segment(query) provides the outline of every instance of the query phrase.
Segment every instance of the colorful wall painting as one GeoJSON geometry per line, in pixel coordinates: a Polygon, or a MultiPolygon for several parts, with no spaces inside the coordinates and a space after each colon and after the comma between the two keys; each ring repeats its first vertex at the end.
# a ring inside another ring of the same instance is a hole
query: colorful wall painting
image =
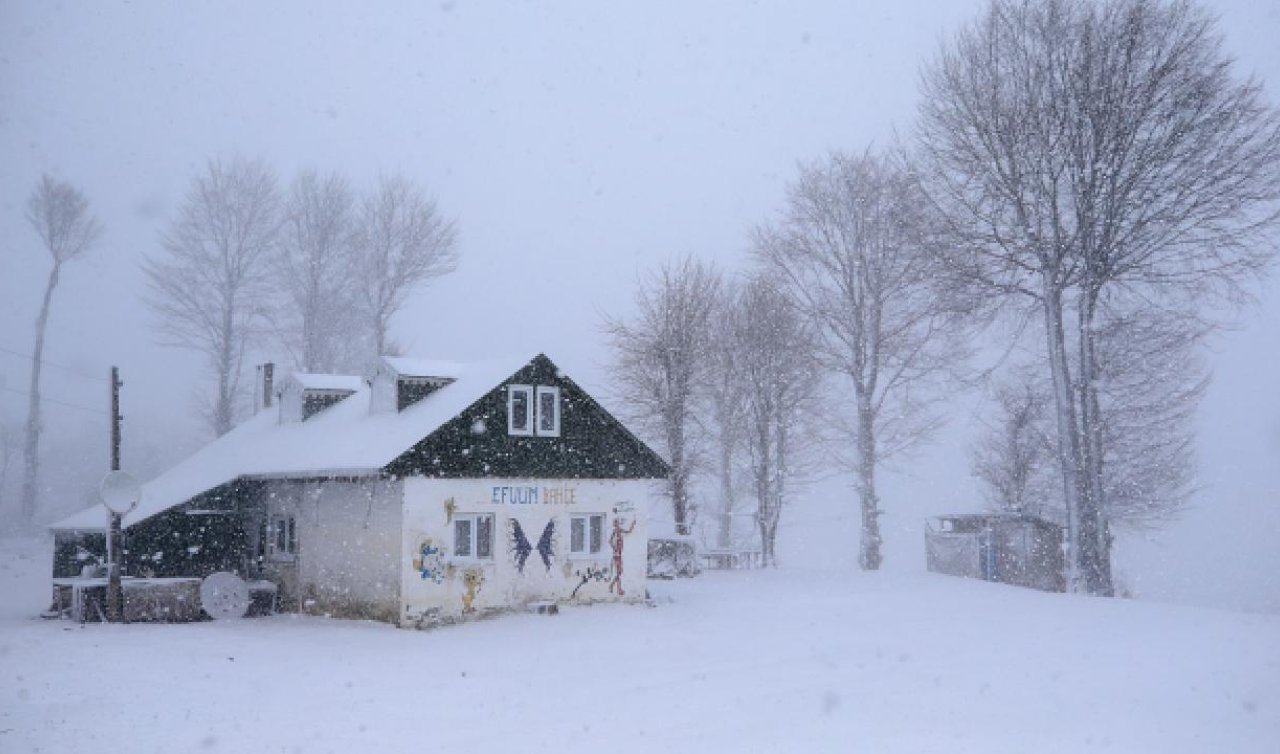
{"type": "Polygon", "coordinates": [[[616,592],[619,596],[624,596],[625,592],[622,585],[624,536],[633,532],[637,522],[632,520],[628,529],[624,530],[620,518],[616,517],[613,520],[613,527],[610,539],[612,550],[613,579],[610,583],[609,588],[610,593],[616,592]]]}
{"type": "MultiPolygon", "coordinates": [[[[511,546],[517,569],[520,573],[524,573],[524,567],[529,556],[535,548],[528,539],[518,520],[509,518],[511,546]]],[[[548,572],[551,568],[551,560],[554,553],[554,541],[555,523],[554,519],[547,522],[539,539],[536,548],[548,572]]]]}
{"type": "Polygon", "coordinates": [[[445,566],[443,548],[435,545],[431,538],[427,538],[420,544],[418,556],[413,559],[412,564],[414,570],[419,572],[423,580],[430,580],[437,584],[442,584],[444,577],[445,566]]]}
{"type": "Polygon", "coordinates": [[[463,614],[472,614],[476,612],[474,605],[474,601],[484,582],[484,577],[481,571],[477,570],[468,570],[463,573],[462,579],[466,590],[462,596],[463,610],[463,614]]]}
{"type": "Polygon", "coordinates": [[[575,587],[570,595],[570,599],[574,599],[581,588],[592,581],[601,582],[609,580],[610,576],[610,569],[606,566],[589,566],[575,571],[575,575],[579,577],[580,581],[575,587]]]}

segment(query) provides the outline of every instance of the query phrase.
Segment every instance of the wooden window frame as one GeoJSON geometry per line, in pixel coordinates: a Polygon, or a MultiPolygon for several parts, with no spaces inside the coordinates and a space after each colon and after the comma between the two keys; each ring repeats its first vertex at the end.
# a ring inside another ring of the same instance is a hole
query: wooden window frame
{"type": "Polygon", "coordinates": [[[508,393],[507,404],[508,434],[514,436],[533,436],[536,421],[535,400],[535,388],[531,385],[512,384],[507,387],[508,393]],[[517,412],[516,397],[519,393],[525,396],[524,427],[520,428],[516,426],[517,412]]]}
{"type": "Polygon", "coordinates": [[[560,388],[556,386],[539,386],[535,390],[534,431],[537,436],[559,437],[561,428],[561,401],[560,388]],[[552,406],[551,426],[546,429],[544,425],[543,396],[551,396],[552,406]]]}
{"type": "Polygon", "coordinates": [[[474,561],[492,561],[494,558],[496,527],[495,515],[491,513],[465,513],[453,515],[453,556],[459,560],[474,561]],[[480,521],[488,521],[488,552],[483,554],[479,553],[480,545],[480,521]],[[467,525],[468,531],[468,552],[460,552],[458,532],[461,524],[467,525]]]}
{"type": "Polygon", "coordinates": [[[606,516],[602,513],[582,513],[570,515],[569,534],[569,553],[570,557],[587,558],[596,558],[603,557],[605,553],[605,532],[606,516]],[[574,525],[578,521],[582,521],[583,540],[581,549],[574,549],[573,545],[574,525]],[[592,538],[592,520],[599,520],[598,537],[592,538]]]}

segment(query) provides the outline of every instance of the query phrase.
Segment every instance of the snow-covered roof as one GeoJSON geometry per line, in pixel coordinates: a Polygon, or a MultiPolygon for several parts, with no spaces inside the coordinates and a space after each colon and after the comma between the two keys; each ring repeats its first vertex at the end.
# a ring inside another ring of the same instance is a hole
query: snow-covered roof
{"type": "Polygon", "coordinates": [[[406,357],[385,357],[384,361],[394,369],[399,375],[407,377],[432,377],[457,379],[465,367],[462,363],[406,357]]]}
{"type": "Polygon", "coordinates": [[[357,376],[352,376],[306,373],[294,373],[290,376],[305,390],[339,391],[350,392],[356,392],[364,386],[364,380],[357,376]]]}
{"type": "MultiPolygon", "coordinates": [[[[361,381],[351,396],[304,422],[279,423],[276,411],[265,409],[143,486],[139,506],[123,519],[127,527],[187,501],[201,493],[241,477],[258,478],[309,476],[370,476],[457,415],[532,360],[510,358],[454,366],[454,381],[400,412],[369,412],[370,388],[361,381]]],[[[51,525],[53,530],[100,530],[106,527],[102,506],[94,506],[51,525]]]]}

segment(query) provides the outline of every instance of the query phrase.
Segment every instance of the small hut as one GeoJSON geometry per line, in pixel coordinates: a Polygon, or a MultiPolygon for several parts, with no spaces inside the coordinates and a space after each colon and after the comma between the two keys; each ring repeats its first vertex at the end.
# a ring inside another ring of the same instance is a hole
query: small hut
{"type": "Polygon", "coordinates": [[[955,514],[940,516],[928,522],[926,533],[927,566],[929,571],[1057,592],[1065,591],[1063,540],[1063,526],[1031,516],[1010,513],[987,513],[983,514],[955,514]]]}

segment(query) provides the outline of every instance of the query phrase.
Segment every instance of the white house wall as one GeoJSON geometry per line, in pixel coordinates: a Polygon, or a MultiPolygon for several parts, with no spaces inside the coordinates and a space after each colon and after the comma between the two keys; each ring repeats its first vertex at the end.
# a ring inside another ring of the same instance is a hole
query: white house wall
{"type": "Polygon", "coordinates": [[[291,493],[274,495],[284,509],[292,509],[297,525],[297,552],[294,564],[294,595],[308,611],[331,613],[335,615],[393,620],[398,613],[401,545],[402,485],[399,481],[370,480],[287,483],[291,493]]]}
{"type": "Polygon", "coordinates": [[[647,539],[646,522],[653,485],[646,481],[507,479],[441,479],[407,478],[404,483],[402,558],[400,565],[402,626],[455,619],[496,609],[516,607],[539,601],[578,602],[643,600],[645,593],[647,539]],[[494,515],[492,558],[462,558],[455,556],[454,518],[475,513],[494,515]],[[602,547],[597,555],[570,555],[570,518],[572,514],[605,514],[602,547]],[[611,542],[615,519],[621,531],[620,579],[611,542]],[[538,545],[550,524],[549,548],[545,562],[538,545]],[[528,546],[521,549],[517,526],[528,546]]]}

